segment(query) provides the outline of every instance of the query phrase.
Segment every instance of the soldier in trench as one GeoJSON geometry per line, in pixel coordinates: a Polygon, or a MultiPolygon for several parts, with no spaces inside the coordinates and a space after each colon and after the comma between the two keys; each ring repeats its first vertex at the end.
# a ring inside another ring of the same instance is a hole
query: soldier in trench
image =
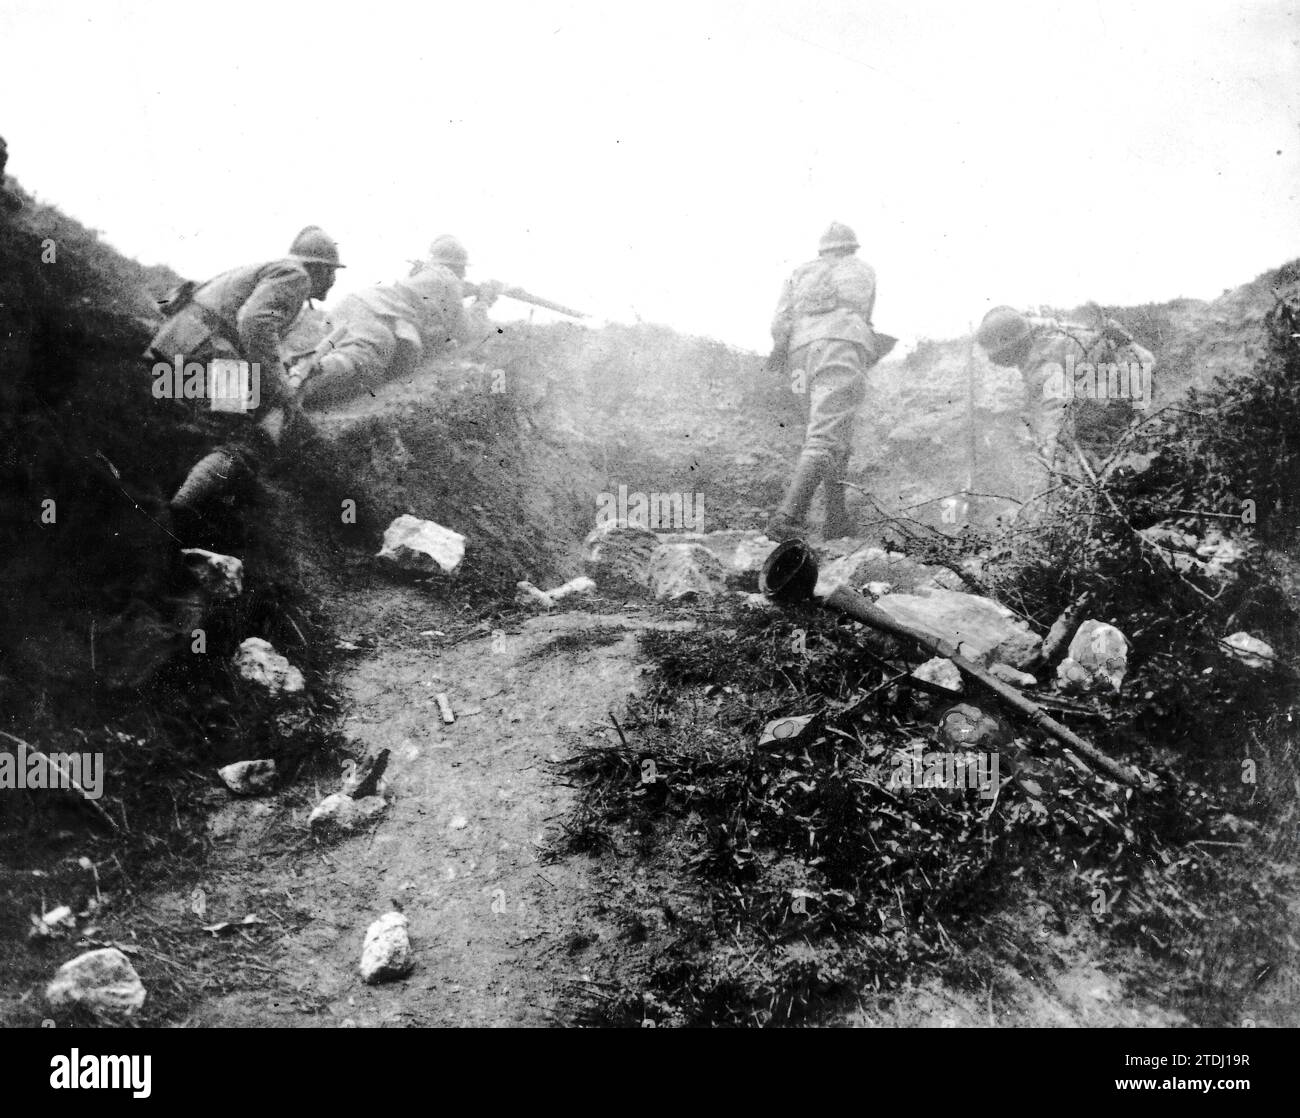
{"type": "Polygon", "coordinates": [[[1031,450],[1050,468],[1056,468],[1078,449],[1094,468],[1112,449],[1151,399],[1154,358],[1120,323],[1099,313],[1096,325],[1086,326],[1025,314],[1004,305],[986,313],[975,338],[994,364],[1019,370],[1024,384],[1023,417],[1031,450]]]}
{"type": "Polygon", "coordinates": [[[793,387],[808,394],[808,416],[803,448],[783,500],[767,524],[766,535],[777,540],[800,535],[817,486],[824,484],[826,511],[822,535],[832,538],[850,534],[852,528],[845,502],[844,478],[851,451],[851,440],[857,412],[864,398],[868,370],[888,352],[894,341],[876,333],[871,323],[877,287],[874,269],[855,255],[860,245],[852,228],[834,221],[820,238],[818,258],[795,269],[783,288],[771,326],[774,346],[770,367],[785,369],[793,387]]]}
{"type": "Polygon", "coordinates": [[[262,462],[279,443],[284,424],[299,411],[280,348],[309,299],[323,299],[332,287],[337,269],[343,267],[336,244],[320,227],[310,226],[300,231],[284,258],[235,268],[199,285],[183,285],[165,311],[168,316],[145,354],[155,365],[156,389],[161,366],[169,363],[207,365],[219,359],[241,360],[257,370],[257,403],[251,408],[214,413],[211,419],[222,441],[193,466],[171,501],[173,525],[182,538],[192,530],[211,502],[248,484],[258,473],[262,462]]]}
{"type": "MultiPolygon", "coordinates": [[[[301,405],[309,410],[370,392],[384,383],[408,374],[423,357],[466,337],[468,326],[464,280],[469,256],[458,239],[444,234],[433,241],[427,261],[418,263],[409,278],[373,287],[346,296],[328,316],[330,331],[310,355],[292,367],[289,381],[298,388],[301,405]]],[[[485,311],[495,301],[500,285],[487,283],[478,285],[472,311],[485,311]]]]}

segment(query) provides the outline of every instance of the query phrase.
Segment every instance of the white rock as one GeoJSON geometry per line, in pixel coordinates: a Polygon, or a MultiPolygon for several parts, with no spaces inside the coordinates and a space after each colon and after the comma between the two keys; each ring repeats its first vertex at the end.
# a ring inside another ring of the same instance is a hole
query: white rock
{"type": "Polygon", "coordinates": [[[557,587],[545,592],[553,601],[559,601],[573,595],[583,595],[593,593],[597,588],[594,580],[585,576],[579,576],[557,587]]]}
{"type": "Polygon", "coordinates": [[[522,605],[534,605],[547,610],[553,609],[558,602],[572,595],[588,594],[596,591],[596,582],[590,578],[583,576],[571,580],[549,591],[543,591],[528,581],[517,582],[516,602],[522,605]]]}
{"type": "Polygon", "coordinates": [[[1004,663],[995,663],[989,667],[990,674],[1002,681],[1016,687],[1025,688],[1035,687],[1038,681],[1035,676],[1018,670],[1004,663]]]}
{"type": "Polygon", "coordinates": [[[535,606],[548,610],[553,609],[556,604],[552,596],[538,588],[527,580],[517,582],[515,600],[517,604],[535,606]]]}
{"type": "Polygon", "coordinates": [[[377,557],[391,562],[403,569],[426,573],[435,571],[452,572],[464,557],[465,536],[431,521],[405,514],[396,518],[384,532],[382,545],[377,557]]]}
{"type": "Polygon", "coordinates": [[[940,736],[948,744],[953,746],[985,749],[994,748],[1010,739],[1005,727],[997,718],[968,703],[962,703],[950,708],[943,713],[940,722],[940,736]]]}
{"type": "Polygon", "coordinates": [[[366,932],[360,967],[361,976],[366,983],[373,984],[389,979],[404,977],[414,968],[414,959],[407,931],[408,919],[403,913],[389,912],[374,922],[366,932]]]}
{"type": "Polygon", "coordinates": [[[277,776],[277,769],[275,761],[270,759],[259,759],[233,763],[218,770],[218,775],[232,792],[243,795],[256,795],[268,793],[274,789],[277,776]]]}
{"type": "Polygon", "coordinates": [[[1094,676],[1093,684],[1096,689],[1119,692],[1127,669],[1128,640],[1116,627],[1093,619],[1083,621],[1069,645],[1068,657],[1080,665],[1094,676]]]}
{"type": "Polygon", "coordinates": [[[1233,656],[1245,666],[1257,670],[1271,667],[1275,659],[1275,651],[1269,644],[1242,631],[1225,638],[1224,643],[1231,647],[1233,656]]]}
{"type": "Polygon", "coordinates": [[[765,725],[758,742],[760,746],[775,744],[779,745],[789,743],[800,737],[811,722],[814,716],[790,716],[774,720],[765,725]]]}
{"type": "Polygon", "coordinates": [[[305,682],[301,672],[273,648],[269,641],[256,637],[251,637],[244,640],[234,658],[234,664],[241,677],[262,687],[272,694],[300,692],[305,689],[305,682]]]}
{"type": "Polygon", "coordinates": [[[897,552],[890,552],[872,545],[864,545],[844,555],[829,557],[819,563],[818,595],[823,595],[840,586],[857,587],[874,582],[888,583],[905,591],[914,591],[932,580],[942,569],[920,564],[897,552]]]}
{"type": "Polygon", "coordinates": [[[103,948],[87,952],[62,965],[46,988],[45,997],[50,1006],[57,1008],[78,1004],[95,1011],[119,1015],[130,1015],[142,1006],[146,997],[146,990],[139,976],[125,954],[117,948],[103,948]]]}
{"type": "Polygon", "coordinates": [[[964,690],[960,671],[948,658],[934,657],[914,669],[910,674],[915,678],[945,687],[954,691],[964,690]]]}
{"type": "Polygon", "coordinates": [[[377,818],[387,807],[386,801],[378,795],[355,799],[342,793],[334,793],[322,800],[308,817],[308,824],[313,832],[324,835],[349,833],[377,818]]]}
{"type": "Polygon", "coordinates": [[[650,587],[656,600],[679,600],[690,596],[711,597],[727,593],[726,574],[722,564],[710,550],[701,544],[660,544],[652,554],[648,570],[650,587]]]}
{"type": "Polygon", "coordinates": [[[233,599],[242,593],[243,564],[240,559],[197,548],[189,548],[181,552],[188,569],[205,592],[216,599],[233,599]]]}
{"type": "Polygon", "coordinates": [[[863,587],[863,591],[872,598],[875,599],[892,592],[894,587],[892,583],[880,581],[873,581],[868,583],[863,587]]]}
{"type": "Polygon", "coordinates": [[[1004,662],[1017,667],[1026,665],[1036,658],[1042,642],[1027,626],[1009,610],[991,599],[951,590],[934,589],[924,596],[908,594],[890,594],[880,597],[875,604],[898,622],[942,638],[956,646],[961,655],[983,666],[996,662],[1004,662]]]}
{"type": "Polygon", "coordinates": [[[1061,690],[1071,693],[1083,693],[1093,690],[1096,685],[1096,678],[1092,672],[1071,658],[1066,658],[1057,665],[1056,674],[1057,683],[1061,690]]]}

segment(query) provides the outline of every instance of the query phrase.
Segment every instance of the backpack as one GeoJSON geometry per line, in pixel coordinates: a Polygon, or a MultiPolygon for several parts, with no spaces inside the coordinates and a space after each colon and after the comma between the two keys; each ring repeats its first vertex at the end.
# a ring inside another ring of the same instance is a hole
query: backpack
{"type": "Polygon", "coordinates": [[[186,280],[171,288],[158,302],[159,310],[165,320],[173,317],[192,301],[194,294],[200,285],[196,282],[186,280]]]}

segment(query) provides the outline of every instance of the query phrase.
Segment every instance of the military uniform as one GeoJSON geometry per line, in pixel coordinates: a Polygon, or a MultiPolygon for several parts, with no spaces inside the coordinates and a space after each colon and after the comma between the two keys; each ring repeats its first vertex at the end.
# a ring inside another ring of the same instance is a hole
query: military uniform
{"type": "Polygon", "coordinates": [[[215,358],[236,358],[259,366],[261,403],[256,411],[283,401],[288,389],[280,347],[301,312],[311,292],[311,280],[304,266],[293,258],[232,269],[199,286],[188,303],[164,323],[150,345],[149,355],[156,361],[171,362],[179,355],[183,361],[206,363],[215,358]]]}
{"type": "Polygon", "coordinates": [[[1036,451],[1049,463],[1073,444],[1092,457],[1104,457],[1135,418],[1135,410],[1148,404],[1151,390],[1150,373],[1155,361],[1151,352],[1135,342],[1119,323],[1109,319],[1097,327],[1085,327],[1048,318],[1029,317],[1029,350],[1021,366],[1024,388],[1024,418],[1036,451]]]}
{"type": "Polygon", "coordinates": [[[207,367],[214,359],[231,358],[256,367],[256,403],[249,410],[210,411],[203,425],[218,445],[194,466],[170,503],[174,514],[193,516],[205,502],[253,478],[262,460],[278,442],[287,410],[296,406],[280,348],[311,297],[322,298],[328,291],[339,263],[337,247],[320,228],[311,225],[298,233],[286,258],[232,269],[194,288],[162,325],[145,354],[154,363],[196,363],[207,367]]]}
{"type": "Polygon", "coordinates": [[[800,378],[808,399],[808,420],[796,479],[769,525],[769,534],[788,535],[797,531],[819,481],[826,482],[827,536],[847,530],[843,488],[838,481],[847,469],[856,414],[864,399],[867,373],[879,358],[881,348],[871,323],[876,293],[875,270],[850,252],[858,246],[852,231],[836,223],[822,239],[822,255],[796,269],[784,286],[770,327],[777,351],[788,350],[787,371],[791,378],[800,378]]]}
{"type": "Polygon", "coordinates": [[[423,356],[465,334],[464,292],[461,280],[447,267],[437,263],[426,265],[409,278],[349,295],[329,314],[329,332],[309,361],[300,397],[306,408],[361,394],[410,371],[423,356]]]}

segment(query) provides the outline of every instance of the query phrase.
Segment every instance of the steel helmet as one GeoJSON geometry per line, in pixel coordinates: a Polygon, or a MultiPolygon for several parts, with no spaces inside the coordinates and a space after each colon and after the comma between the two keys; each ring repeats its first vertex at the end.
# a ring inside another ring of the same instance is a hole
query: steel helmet
{"type": "Polygon", "coordinates": [[[431,261],[451,267],[459,266],[463,269],[468,265],[468,254],[463,244],[455,237],[449,234],[443,234],[434,239],[430,246],[429,257],[431,261]]]}
{"type": "Polygon", "coordinates": [[[819,242],[819,254],[841,249],[850,249],[855,250],[860,247],[854,232],[849,226],[839,222],[832,222],[823,234],[819,242]]]}
{"type": "Polygon", "coordinates": [[[1013,308],[1001,305],[989,311],[983,319],[976,335],[976,339],[992,359],[1004,354],[1028,338],[1030,334],[1030,325],[1025,316],[1013,308]]]}
{"type": "Polygon", "coordinates": [[[337,268],[346,267],[340,263],[337,245],[319,226],[307,226],[294,238],[289,251],[290,255],[301,262],[325,264],[337,268]]]}

